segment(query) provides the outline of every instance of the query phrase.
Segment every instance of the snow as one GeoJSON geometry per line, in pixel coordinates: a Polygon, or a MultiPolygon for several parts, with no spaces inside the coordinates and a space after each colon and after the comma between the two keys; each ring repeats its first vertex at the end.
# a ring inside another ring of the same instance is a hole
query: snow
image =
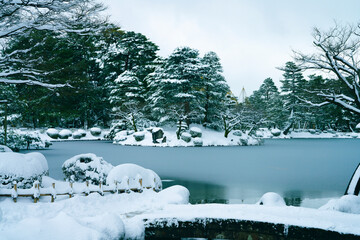
{"type": "Polygon", "coordinates": [[[57,138],[58,134],[59,136],[59,131],[57,129],[53,128],[48,128],[50,129],[46,130],[46,134],[50,137],[57,138]]]}
{"type": "Polygon", "coordinates": [[[101,129],[97,127],[94,127],[90,129],[91,134],[94,136],[99,136],[101,134],[102,130],[101,129]]]}
{"type": "Polygon", "coordinates": [[[72,136],[72,132],[71,131],[67,129],[64,129],[59,132],[59,137],[63,139],[66,138],[67,138],[72,136]]]}
{"type": "Polygon", "coordinates": [[[110,186],[114,186],[116,181],[122,185],[128,183],[124,183],[124,177],[129,182],[127,187],[132,188],[137,188],[139,185],[139,179],[142,178],[142,187],[151,187],[161,191],[162,187],[162,183],[160,177],[153,171],[131,163],[125,163],[127,164],[122,164],[115,167],[110,171],[106,180],[106,181],[110,186]]]}
{"type": "Polygon", "coordinates": [[[12,150],[8,147],[4,145],[0,145],[0,153],[3,152],[12,152],[12,150]]]}
{"type": "Polygon", "coordinates": [[[27,178],[37,175],[43,174],[43,173],[48,171],[48,166],[47,161],[43,154],[35,152],[24,154],[12,152],[5,152],[0,154],[0,175],[10,175],[27,178]]]}
{"type": "Polygon", "coordinates": [[[256,132],[256,136],[261,136],[266,139],[268,138],[283,139],[288,139],[292,138],[301,139],[315,139],[336,138],[360,138],[360,133],[338,132],[331,129],[328,129],[327,131],[323,131],[317,130],[319,131],[313,131],[309,129],[300,129],[302,130],[294,129],[296,130],[290,132],[289,134],[285,135],[282,133],[278,136],[274,136],[270,130],[266,128],[259,128],[256,132]]]}
{"type": "Polygon", "coordinates": [[[360,214],[360,196],[350,195],[345,195],[338,199],[332,199],[326,204],[319,209],[324,210],[330,210],[342,212],[346,213],[359,214],[360,214]]]}
{"type": "Polygon", "coordinates": [[[284,200],[279,194],[272,192],[267,192],[269,193],[265,193],[257,203],[258,205],[275,206],[286,206],[286,204],[284,200]]]}
{"type": "Polygon", "coordinates": [[[355,127],[356,129],[360,129],[360,123],[358,123],[355,127]]]}

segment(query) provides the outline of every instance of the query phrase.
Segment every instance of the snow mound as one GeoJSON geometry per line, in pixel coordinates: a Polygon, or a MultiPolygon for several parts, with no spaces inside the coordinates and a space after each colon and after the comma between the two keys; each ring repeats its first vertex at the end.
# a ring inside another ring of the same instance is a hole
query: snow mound
{"type": "Polygon", "coordinates": [[[274,129],[272,129],[271,132],[272,135],[278,137],[276,136],[280,136],[281,132],[282,131],[276,128],[274,129]]]}
{"type": "Polygon", "coordinates": [[[58,138],[59,136],[59,131],[57,129],[53,128],[48,128],[50,129],[46,130],[46,134],[50,137],[54,139],[58,138]]]}
{"type": "Polygon", "coordinates": [[[272,192],[267,192],[269,193],[265,193],[260,199],[259,202],[257,202],[258,205],[275,206],[286,206],[286,204],[284,200],[279,194],[272,192]]]}
{"type": "Polygon", "coordinates": [[[0,153],[3,152],[12,152],[12,150],[8,147],[4,145],[0,145],[0,153]]]}
{"type": "Polygon", "coordinates": [[[16,180],[18,188],[31,188],[35,181],[41,181],[43,175],[47,175],[48,171],[48,166],[47,161],[43,154],[36,152],[24,154],[11,152],[0,153],[0,187],[5,188],[12,188],[12,182],[16,180]]]}
{"type": "Polygon", "coordinates": [[[189,202],[190,193],[188,189],[182,186],[178,185],[174,185],[174,186],[169,187],[159,192],[159,196],[161,200],[168,204],[188,204],[189,202]]]}
{"type": "Polygon", "coordinates": [[[320,206],[320,210],[330,210],[343,212],[347,213],[360,214],[360,196],[352,195],[345,195],[338,199],[333,199],[328,202],[328,203],[321,207],[320,206]]]}
{"type": "Polygon", "coordinates": [[[106,162],[103,158],[99,157],[92,153],[88,153],[86,154],[80,154],[73,157],[67,160],[63,164],[62,169],[66,179],[67,180],[85,182],[83,181],[88,181],[93,184],[98,184],[105,181],[110,171],[113,167],[110,163],[106,162]]]}
{"type": "Polygon", "coordinates": [[[135,188],[139,187],[139,179],[142,178],[142,187],[151,187],[161,191],[162,187],[162,183],[160,177],[153,171],[149,169],[144,168],[135,164],[127,163],[126,164],[122,164],[115,167],[110,171],[106,180],[107,184],[114,187],[115,181],[126,187],[127,183],[123,180],[129,180],[128,188],[135,188]]]}
{"type": "Polygon", "coordinates": [[[59,137],[62,139],[67,139],[72,136],[72,132],[71,131],[67,129],[64,129],[59,132],[59,137]]]}
{"type": "Polygon", "coordinates": [[[100,136],[102,131],[101,129],[97,127],[94,127],[90,129],[90,133],[94,136],[100,136]]]}

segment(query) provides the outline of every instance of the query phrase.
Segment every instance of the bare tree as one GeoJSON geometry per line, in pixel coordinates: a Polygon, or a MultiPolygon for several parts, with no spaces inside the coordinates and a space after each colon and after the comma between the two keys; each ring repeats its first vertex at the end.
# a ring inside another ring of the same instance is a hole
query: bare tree
{"type": "MultiPolygon", "coordinates": [[[[33,29],[44,30],[66,33],[87,34],[95,30],[95,23],[99,26],[104,22],[98,14],[105,9],[102,4],[97,3],[93,0],[0,0],[0,42],[3,46],[2,48],[8,44],[12,37],[25,36],[33,29]]],[[[10,53],[0,52],[0,83],[20,84],[37,85],[48,88],[53,88],[67,86],[67,84],[55,84],[47,83],[43,80],[46,73],[27,67],[27,63],[23,62],[16,57],[19,53],[26,53],[31,52],[33,46],[28,49],[16,50],[10,53]],[[20,63],[23,67],[20,69],[13,69],[9,63],[20,63]]]]}
{"type": "Polygon", "coordinates": [[[337,24],[328,31],[322,31],[317,28],[314,29],[313,36],[314,39],[313,44],[317,52],[311,55],[306,55],[299,52],[295,52],[295,59],[303,69],[313,69],[318,70],[335,75],[335,77],[345,85],[348,91],[344,92],[340,92],[336,89],[331,88],[319,90],[314,90],[312,93],[318,96],[323,101],[317,102],[305,101],[314,106],[323,106],[331,103],[335,104],[348,111],[360,115],[360,85],[359,81],[360,75],[360,61],[359,57],[360,45],[360,25],[356,26],[341,26],[337,24]]]}

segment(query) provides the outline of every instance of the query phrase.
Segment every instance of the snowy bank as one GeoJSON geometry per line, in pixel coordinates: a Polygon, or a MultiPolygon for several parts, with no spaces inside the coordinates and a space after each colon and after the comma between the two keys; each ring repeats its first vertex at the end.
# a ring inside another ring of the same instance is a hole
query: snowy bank
{"type": "Polygon", "coordinates": [[[352,132],[338,132],[331,129],[322,131],[313,129],[307,129],[290,131],[287,135],[284,135],[283,132],[276,128],[275,129],[261,128],[256,131],[256,136],[267,139],[269,138],[280,139],[301,138],[305,139],[330,138],[360,138],[360,133],[352,132]]]}
{"type": "Polygon", "coordinates": [[[224,137],[224,132],[220,132],[197,125],[197,127],[191,127],[190,130],[182,133],[180,139],[177,138],[176,132],[177,128],[163,128],[163,136],[158,141],[154,143],[154,139],[152,131],[159,128],[150,128],[139,133],[133,133],[133,131],[128,131],[124,130],[117,133],[113,141],[114,144],[123,145],[146,146],[178,147],[201,146],[232,146],[259,145],[263,143],[261,139],[252,137],[244,133],[240,136],[235,132],[231,132],[227,138],[224,137]],[[137,135],[144,136],[143,140],[136,140],[139,139],[137,135]]]}

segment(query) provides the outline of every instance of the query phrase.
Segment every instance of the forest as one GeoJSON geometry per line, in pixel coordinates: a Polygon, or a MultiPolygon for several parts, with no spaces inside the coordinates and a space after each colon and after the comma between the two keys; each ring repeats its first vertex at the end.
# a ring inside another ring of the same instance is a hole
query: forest
{"type": "Polygon", "coordinates": [[[43,127],[85,128],[94,126],[109,127],[118,125],[135,130],[150,126],[201,124],[206,127],[227,133],[235,129],[251,131],[261,127],[276,128],[282,129],[285,134],[292,129],[329,129],[352,131],[358,122],[360,113],[359,80],[360,71],[357,65],[356,59],[359,43],[359,26],[335,26],[328,31],[314,30],[314,54],[310,56],[294,51],[294,59],[284,62],[284,66],[274,66],[284,73],[279,88],[270,77],[265,79],[259,88],[242,102],[232,92],[223,74],[220,57],[214,52],[201,53],[196,49],[189,47],[178,47],[166,58],[158,56],[159,47],[142,34],[121,28],[107,19],[103,13],[105,6],[90,0],[88,1],[74,1],[68,6],[62,1],[52,1],[53,6],[32,6],[26,3],[16,6],[0,2],[0,39],[1,43],[0,56],[0,99],[8,104],[0,104],[0,116],[3,123],[6,111],[8,126],[15,127],[38,128],[43,127]],[[31,8],[46,9],[47,14],[28,11],[28,16],[23,13],[31,8]],[[316,74],[305,75],[308,69],[316,70],[316,74]]]}

